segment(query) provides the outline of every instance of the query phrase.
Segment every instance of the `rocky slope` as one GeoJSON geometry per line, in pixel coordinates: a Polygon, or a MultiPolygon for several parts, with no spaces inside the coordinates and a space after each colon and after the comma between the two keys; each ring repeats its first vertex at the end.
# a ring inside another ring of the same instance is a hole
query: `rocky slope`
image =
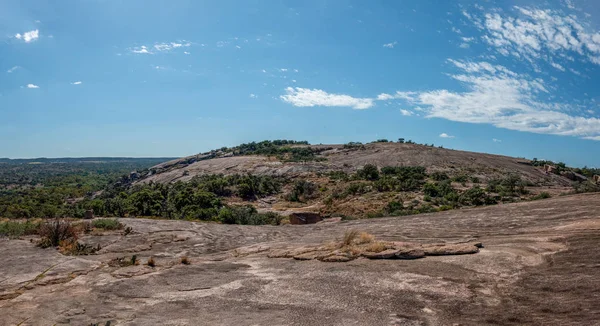
{"type": "Polygon", "coordinates": [[[259,155],[243,156],[235,156],[226,151],[216,151],[165,162],[150,168],[149,173],[136,181],[145,183],[152,182],[165,183],[177,181],[188,181],[196,175],[211,174],[252,174],[294,177],[313,174],[318,172],[343,171],[350,173],[367,164],[373,164],[379,167],[390,166],[424,166],[430,171],[444,171],[451,175],[466,173],[486,179],[503,176],[509,173],[516,173],[526,180],[539,185],[558,186],[570,186],[570,180],[553,174],[545,174],[542,170],[531,165],[531,160],[498,155],[461,151],[414,144],[388,142],[390,143],[372,143],[346,149],[344,145],[295,145],[295,147],[307,147],[320,151],[317,157],[323,161],[291,162],[283,162],[277,158],[259,155]]]}
{"type": "Polygon", "coordinates": [[[600,239],[600,194],[585,194],[536,201],[419,215],[297,226],[246,226],[145,219],[120,219],[134,231],[126,235],[119,231],[85,235],[81,241],[102,248],[98,254],[87,256],[64,256],[54,249],[41,249],[26,240],[0,240],[0,325],[89,325],[93,323],[119,325],[415,325],[596,325],[600,315],[600,276],[598,246],[600,239]],[[273,253],[341,241],[348,230],[365,231],[384,241],[429,244],[483,243],[478,253],[467,255],[429,256],[419,259],[372,260],[362,257],[346,262],[328,262],[279,258],[273,253]],[[129,266],[114,265],[118,258],[128,260],[135,254],[142,264],[129,266]],[[156,267],[144,265],[150,257],[155,257],[156,267]],[[191,265],[180,264],[181,256],[189,257],[191,265]]]}
{"type": "MultiPolygon", "coordinates": [[[[316,212],[326,216],[342,216],[352,218],[380,216],[393,213],[389,207],[399,202],[403,211],[392,215],[403,215],[492,203],[528,200],[542,193],[549,197],[573,191],[572,181],[558,174],[546,173],[542,167],[533,166],[530,160],[504,156],[445,149],[416,144],[387,142],[380,143],[341,145],[301,145],[295,144],[278,147],[303,151],[300,159],[283,155],[243,155],[248,153],[237,148],[223,149],[167,162],[154,166],[131,180],[134,185],[143,185],[152,183],[168,184],[180,181],[187,182],[198,176],[215,175],[249,174],[274,177],[285,181],[280,192],[267,198],[258,198],[250,200],[233,197],[224,199],[228,203],[253,205],[260,211],[272,211],[285,215],[298,211],[316,212]],[[376,165],[382,172],[384,167],[424,167],[426,175],[411,186],[399,185],[397,181],[406,176],[391,175],[387,180],[366,180],[357,177],[357,172],[368,165],[376,165]],[[489,181],[500,183],[508,177],[517,178],[512,188],[519,184],[520,192],[489,189],[489,181]],[[297,181],[308,182],[313,192],[300,199],[290,195],[297,181]],[[424,186],[428,183],[447,188],[434,199],[437,190],[427,192],[424,186]],[[482,197],[474,201],[460,196],[471,196],[467,191],[476,192],[483,188],[488,193],[476,195],[482,197]],[[437,172],[452,184],[443,185],[435,176],[437,172]],[[334,178],[333,173],[343,176],[334,178]]],[[[269,146],[269,151],[279,153],[273,148],[269,146]]],[[[256,151],[256,147],[252,143],[251,148],[256,151]]]]}

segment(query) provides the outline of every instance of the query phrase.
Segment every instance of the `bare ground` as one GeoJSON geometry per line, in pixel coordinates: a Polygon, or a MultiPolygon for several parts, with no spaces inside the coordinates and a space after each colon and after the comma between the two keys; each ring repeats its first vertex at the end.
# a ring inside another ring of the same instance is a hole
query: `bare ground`
{"type": "Polygon", "coordinates": [[[241,226],[158,220],[121,219],[134,229],[134,234],[107,233],[101,236],[87,236],[82,240],[91,244],[101,243],[102,249],[98,255],[70,257],[51,249],[39,249],[27,240],[5,240],[0,242],[0,325],[86,325],[111,321],[111,325],[502,325],[600,325],[600,254],[597,249],[600,242],[600,193],[560,197],[538,201],[410,216],[301,226],[241,226]],[[286,258],[267,258],[272,251],[318,245],[343,236],[344,232],[352,229],[369,232],[381,240],[430,244],[480,241],[485,246],[478,253],[469,255],[436,256],[413,260],[372,260],[361,258],[343,263],[328,263],[315,260],[303,261],[286,258]],[[109,263],[116,258],[130,258],[135,253],[141,265],[121,267],[109,263]],[[151,255],[158,265],[154,268],[143,265],[151,255]],[[190,257],[191,265],[180,264],[181,256],[190,257]]]}

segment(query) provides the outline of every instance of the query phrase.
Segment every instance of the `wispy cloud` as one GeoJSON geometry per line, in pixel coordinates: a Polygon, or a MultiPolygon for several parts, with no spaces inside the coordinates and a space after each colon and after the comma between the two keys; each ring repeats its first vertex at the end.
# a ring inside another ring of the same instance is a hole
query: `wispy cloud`
{"type": "Polygon", "coordinates": [[[258,96],[258,95],[251,93],[249,96],[249,97],[254,99],[259,97],[258,96]]]}
{"type": "Polygon", "coordinates": [[[76,81],[74,82],[70,83],[73,85],[78,85],[82,84],[82,81],[76,81]]]}
{"type": "Polygon", "coordinates": [[[467,90],[463,92],[452,92],[445,89],[421,92],[409,98],[407,102],[426,108],[428,117],[437,117],[459,122],[492,124],[497,127],[528,132],[570,136],[587,137],[600,135],[600,119],[575,116],[566,113],[575,111],[568,104],[542,102],[538,99],[541,94],[549,93],[542,80],[515,73],[503,67],[483,62],[477,63],[458,61],[452,61],[453,64],[464,72],[450,77],[462,83],[467,90]]]}
{"type": "Polygon", "coordinates": [[[37,89],[40,87],[37,85],[33,84],[29,83],[31,84],[27,84],[26,87],[30,89],[37,89]]]}
{"type": "Polygon", "coordinates": [[[6,73],[12,73],[17,70],[21,68],[20,66],[14,66],[6,71],[8,72],[6,73]]]}
{"type": "Polygon", "coordinates": [[[405,116],[412,116],[413,114],[413,112],[403,109],[400,109],[401,114],[405,116]]]}
{"type": "MultiPolygon", "coordinates": [[[[185,41],[179,42],[166,42],[156,43],[152,46],[140,45],[142,46],[133,47],[129,49],[132,53],[139,54],[154,54],[162,52],[168,52],[174,50],[174,49],[190,47],[192,43],[185,41]]],[[[189,54],[186,50],[184,53],[189,54]]]]}
{"type": "Polygon", "coordinates": [[[593,63],[600,65],[600,34],[598,30],[594,30],[587,26],[593,26],[582,20],[574,14],[566,14],[560,10],[542,9],[515,6],[509,11],[502,11],[494,10],[480,15],[474,12],[470,13],[462,12],[474,25],[484,33],[482,39],[504,56],[512,56],[529,61],[535,68],[538,60],[546,60],[558,69],[559,61],[571,60],[574,56],[593,63]]]}
{"type": "Polygon", "coordinates": [[[588,139],[600,139],[600,118],[575,115],[580,110],[571,104],[547,101],[549,91],[544,80],[517,73],[502,66],[484,62],[474,62],[448,59],[448,61],[460,72],[448,75],[464,87],[465,91],[451,91],[444,89],[415,92],[416,91],[399,91],[393,94],[383,93],[374,98],[358,98],[343,94],[331,94],[319,89],[287,88],[286,95],[280,96],[283,100],[296,106],[339,106],[365,109],[374,106],[376,101],[388,101],[401,100],[423,113],[429,118],[441,118],[449,120],[468,123],[489,124],[501,128],[534,133],[573,136],[588,139]]]}
{"type": "Polygon", "coordinates": [[[312,107],[316,106],[335,107],[350,107],[356,109],[368,109],[374,105],[374,100],[370,98],[356,98],[348,95],[340,94],[334,94],[328,93],[322,90],[316,89],[298,88],[289,87],[285,89],[286,95],[279,96],[282,100],[295,106],[302,107],[312,107]]]}
{"type": "Polygon", "coordinates": [[[455,138],[455,136],[449,135],[446,133],[442,133],[438,136],[441,138],[455,138]]]}
{"type": "Polygon", "coordinates": [[[493,137],[492,141],[497,143],[502,142],[502,140],[494,138],[493,137]]]}
{"type": "Polygon", "coordinates": [[[35,30],[29,31],[22,34],[18,33],[14,35],[15,38],[21,40],[22,40],[27,43],[29,43],[38,39],[39,37],[39,30],[37,29],[35,30]]]}
{"type": "Polygon", "coordinates": [[[390,43],[384,44],[383,43],[383,47],[388,48],[394,48],[395,46],[396,44],[397,46],[397,41],[395,41],[390,43]]]}
{"type": "Polygon", "coordinates": [[[151,53],[146,46],[142,45],[143,46],[131,48],[131,52],[138,54],[151,54],[151,53]]]}

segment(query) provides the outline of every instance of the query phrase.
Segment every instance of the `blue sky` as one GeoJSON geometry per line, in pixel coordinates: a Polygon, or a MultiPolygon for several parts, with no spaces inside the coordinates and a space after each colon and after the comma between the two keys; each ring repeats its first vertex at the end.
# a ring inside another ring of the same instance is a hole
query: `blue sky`
{"type": "Polygon", "coordinates": [[[123,156],[182,156],[253,140],[282,139],[308,140],[312,143],[339,143],[403,138],[459,149],[561,161],[578,166],[600,166],[600,5],[595,1],[401,1],[93,1],[5,1],[0,2],[0,157],[123,156]]]}

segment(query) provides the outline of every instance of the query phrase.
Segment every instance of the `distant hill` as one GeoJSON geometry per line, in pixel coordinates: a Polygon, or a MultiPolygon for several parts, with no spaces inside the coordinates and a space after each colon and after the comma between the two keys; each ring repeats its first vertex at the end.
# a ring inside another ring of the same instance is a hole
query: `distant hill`
{"type": "Polygon", "coordinates": [[[483,182],[495,178],[500,178],[512,173],[518,175],[526,181],[538,185],[569,187],[571,181],[559,175],[544,173],[543,169],[533,165],[531,160],[506,156],[447,149],[411,143],[375,142],[366,144],[352,143],[348,144],[316,145],[299,144],[268,146],[250,146],[244,144],[242,149],[237,147],[212,151],[165,162],[152,167],[138,182],[149,182],[168,183],[176,181],[190,181],[194,176],[209,174],[249,174],[291,177],[306,176],[317,173],[328,173],[334,171],[341,171],[345,173],[352,173],[369,163],[381,168],[388,166],[421,166],[426,168],[429,173],[444,172],[450,176],[465,175],[477,177],[483,182]]]}
{"type": "Polygon", "coordinates": [[[11,164],[48,163],[105,163],[128,162],[153,162],[156,164],[175,159],[171,157],[151,157],[145,158],[117,157],[74,157],[52,158],[40,157],[42,158],[20,159],[0,158],[0,163],[11,164]]]}
{"type": "Polygon", "coordinates": [[[365,144],[356,143],[324,145],[310,145],[305,142],[277,141],[244,144],[231,148],[224,148],[161,163],[123,179],[121,184],[135,185],[131,189],[138,191],[143,187],[158,194],[163,189],[180,189],[189,188],[188,192],[212,190],[226,203],[233,205],[251,205],[260,211],[288,214],[292,212],[318,212],[326,216],[365,217],[413,214],[466,207],[544,198],[575,192],[597,191],[598,186],[568,179],[574,175],[568,166],[552,172],[545,171],[546,162],[505,156],[454,150],[408,142],[387,142],[381,141],[365,144]],[[275,192],[261,190],[266,183],[242,180],[276,180],[282,186],[275,192]],[[173,185],[181,181],[189,185],[173,185]]]}

